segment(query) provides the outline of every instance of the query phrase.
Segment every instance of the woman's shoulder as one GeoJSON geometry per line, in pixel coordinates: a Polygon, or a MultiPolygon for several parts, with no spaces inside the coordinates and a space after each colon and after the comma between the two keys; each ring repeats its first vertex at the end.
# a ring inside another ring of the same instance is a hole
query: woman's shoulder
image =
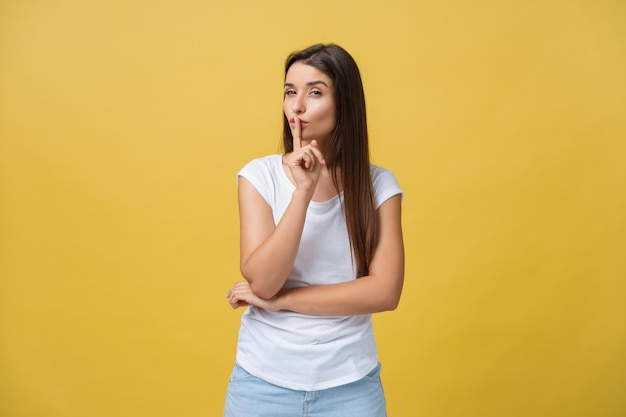
{"type": "Polygon", "coordinates": [[[370,172],[373,183],[378,181],[387,179],[388,180],[392,180],[397,182],[394,175],[391,170],[374,164],[370,164],[370,172]]]}
{"type": "Polygon", "coordinates": [[[239,174],[247,172],[269,172],[275,171],[282,166],[282,154],[273,154],[253,159],[244,165],[239,174]]]}
{"type": "Polygon", "coordinates": [[[282,163],[282,154],[273,154],[255,158],[249,161],[245,166],[250,166],[248,165],[257,166],[268,166],[273,167],[278,163],[282,163]]]}
{"type": "Polygon", "coordinates": [[[404,195],[397,180],[391,170],[372,164],[370,164],[370,169],[373,187],[376,199],[376,203],[377,207],[389,198],[397,194],[404,195]]]}
{"type": "Polygon", "coordinates": [[[282,184],[281,178],[282,162],[282,155],[276,154],[262,157],[256,158],[247,163],[237,174],[237,182],[241,176],[246,179],[264,198],[269,204],[273,203],[277,188],[282,184]]]}
{"type": "Polygon", "coordinates": [[[373,175],[381,175],[387,172],[391,173],[391,170],[388,169],[374,164],[372,163],[370,163],[370,171],[372,174],[373,175]]]}

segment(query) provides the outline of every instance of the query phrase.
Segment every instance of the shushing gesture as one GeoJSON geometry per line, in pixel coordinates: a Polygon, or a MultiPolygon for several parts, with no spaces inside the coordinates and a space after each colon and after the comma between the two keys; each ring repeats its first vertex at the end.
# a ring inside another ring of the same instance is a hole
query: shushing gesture
{"type": "Polygon", "coordinates": [[[295,125],[292,130],[293,142],[293,151],[287,155],[286,162],[296,184],[296,188],[308,192],[312,195],[319,179],[321,170],[325,162],[321,151],[316,140],[312,140],[308,145],[302,147],[302,132],[301,119],[294,117],[295,125]]]}

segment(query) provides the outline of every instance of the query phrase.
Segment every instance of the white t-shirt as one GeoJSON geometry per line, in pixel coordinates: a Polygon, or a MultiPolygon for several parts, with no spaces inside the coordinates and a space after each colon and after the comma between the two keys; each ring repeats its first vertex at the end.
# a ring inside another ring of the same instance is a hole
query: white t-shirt
{"type": "MultiPolygon", "coordinates": [[[[325,389],[349,383],[361,379],[377,365],[378,359],[370,314],[349,316],[315,316],[286,311],[272,312],[251,305],[243,314],[240,328],[236,360],[249,373],[270,383],[291,389],[309,391],[325,389]]],[[[285,284],[285,288],[332,284],[353,280],[356,274],[351,255],[349,240],[341,203],[342,194],[324,202],[311,201],[308,208],[301,241],[294,265],[285,284]]],[[[279,222],[292,198],[295,187],[288,177],[282,165],[282,155],[272,155],[249,162],[238,174],[248,180],[260,193],[272,209],[275,225],[279,222]]],[[[389,198],[402,192],[393,174],[386,169],[371,165],[371,171],[377,208],[389,198]]]]}

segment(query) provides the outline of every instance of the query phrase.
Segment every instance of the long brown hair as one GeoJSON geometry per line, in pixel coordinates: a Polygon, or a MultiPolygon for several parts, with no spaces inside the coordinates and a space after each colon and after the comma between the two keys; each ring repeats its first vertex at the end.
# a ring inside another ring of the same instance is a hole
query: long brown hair
{"type": "MultiPolygon", "coordinates": [[[[317,44],[298,52],[291,53],[285,62],[285,77],[290,67],[297,62],[311,66],[325,73],[333,81],[336,112],[336,125],[330,140],[330,153],[325,159],[335,187],[339,190],[339,179],[335,167],[340,167],[341,184],[343,188],[344,211],[350,243],[356,267],[357,277],[369,275],[369,268],[376,242],[377,222],[373,187],[371,178],[365,100],[361,77],[357,64],[347,51],[335,44],[317,44]]],[[[286,153],[293,151],[293,138],[287,117],[284,115],[283,132],[283,145],[286,153]]]]}

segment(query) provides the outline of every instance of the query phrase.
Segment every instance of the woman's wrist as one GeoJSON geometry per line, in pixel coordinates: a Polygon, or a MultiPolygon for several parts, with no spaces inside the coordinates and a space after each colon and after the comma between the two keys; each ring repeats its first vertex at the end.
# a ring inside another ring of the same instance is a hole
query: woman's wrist
{"type": "Polygon", "coordinates": [[[305,202],[307,205],[311,201],[314,190],[314,189],[299,188],[297,187],[293,193],[292,198],[296,200],[300,200],[305,202]]]}

